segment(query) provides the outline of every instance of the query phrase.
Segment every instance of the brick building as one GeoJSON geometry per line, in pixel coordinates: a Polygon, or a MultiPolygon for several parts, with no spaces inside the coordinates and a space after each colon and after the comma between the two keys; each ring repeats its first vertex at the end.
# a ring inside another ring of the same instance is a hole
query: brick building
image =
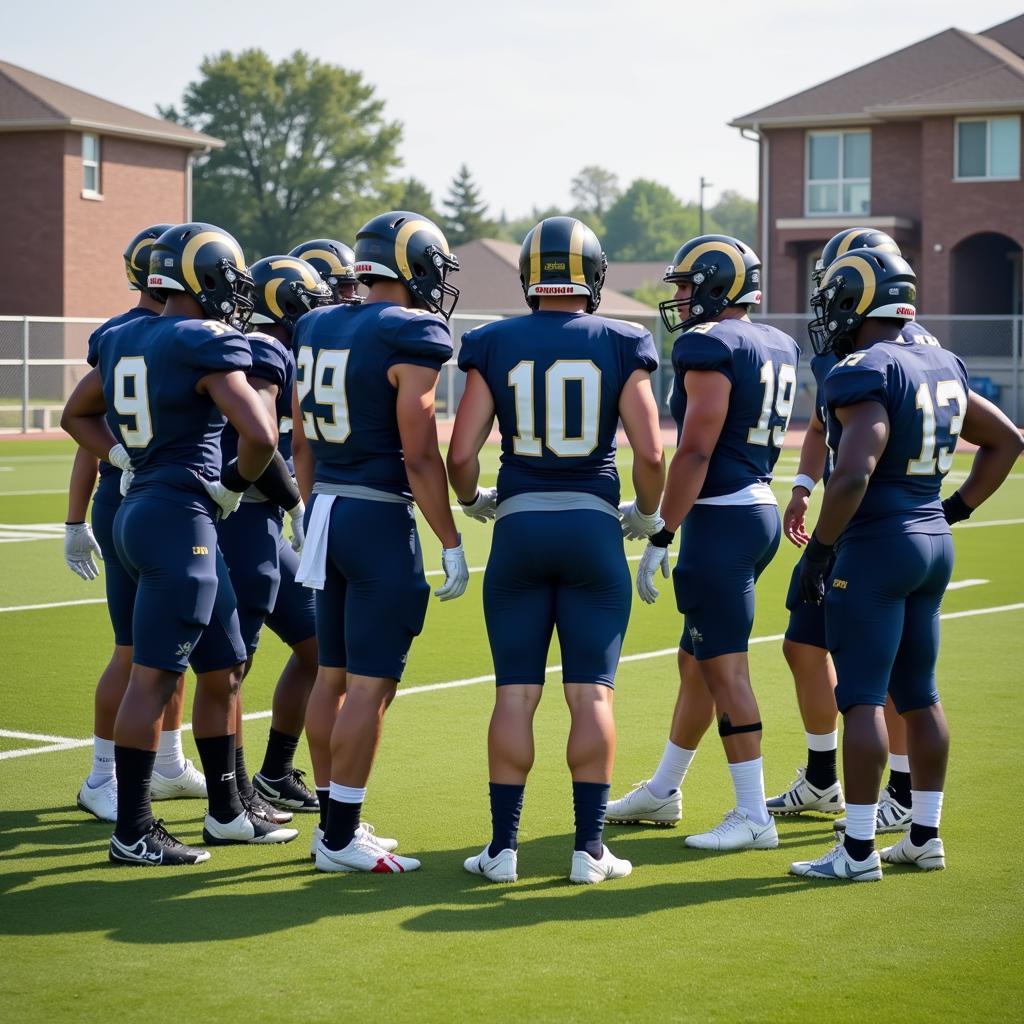
{"type": "Polygon", "coordinates": [[[824,242],[838,230],[851,225],[875,226],[893,235],[917,270],[920,284],[919,306],[925,314],[1020,314],[1024,287],[1024,184],[1021,179],[1021,116],[1024,111],[1024,18],[1024,14],[978,34],[950,29],[800,93],[735,119],[732,124],[760,142],[759,246],[766,268],[766,310],[777,314],[806,310],[809,272],[824,242]]]}
{"type": "Polygon", "coordinates": [[[195,153],[223,146],[221,141],[166,121],[117,105],[8,63],[0,62],[0,219],[4,241],[0,249],[0,314],[63,316],[109,316],[124,310],[131,302],[125,281],[121,255],[127,242],[138,229],[155,222],[181,222],[191,218],[191,161],[195,153]]]}

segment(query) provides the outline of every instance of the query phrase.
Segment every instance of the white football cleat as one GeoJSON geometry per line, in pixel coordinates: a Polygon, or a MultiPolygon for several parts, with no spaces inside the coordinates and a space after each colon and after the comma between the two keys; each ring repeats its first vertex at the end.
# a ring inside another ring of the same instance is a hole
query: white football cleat
{"type": "Polygon", "coordinates": [[[385,852],[365,835],[357,834],[347,846],[338,851],[329,850],[322,842],[317,846],[315,860],[317,870],[325,872],[360,872],[398,874],[417,870],[421,865],[418,860],[385,852]]]}
{"type": "Polygon", "coordinates": [[[607,806],[605,818],[606,822],[621,824],[637,824],[646,823],[670,826],[676,825],[682,818],[682,797],[681,790],[677,789],[667,797],[663,798],[656,797],[649,789],[650,780],[644,780],[622,798],[610,802],[607,806]]]}
{"type": "Polygon", "coordinates": [[[171,778],[165,777],[154,770],[151,781],[151,799],[156,800],[185,799],[207,799],[207,790],[205,776],[197,769],[191,760],[186,760],[184,769],[178,776],[171,778]]]}
{"type": "Polygon", "coordinates": [[[684,844],[691,848],[722,851],[729,851],[745,849],[774,849],[780,844],[774,819],[770,817],[767,824],[761,824],[752,820],[745,808],[734,808],[727,812],[722,821],[708,832],[687,836],[684,844]]]}
{"type": "MultiPolygon", "coordinates": [[[[880,799],[876,816],[876,834],[908,832],[911,825],[912,810],[904,806],[894,799],[887,789],[883,789],[880,795],[880,799]]],[[[832,825],[837,832],[844,832],[846,827],[846,818],[838,818],[832,825]]]]}
{"type": "Polygon", "coordinates": [[[825,789],[819,789],[806,781],[806,768],[799,768],[795,780],[787,791],[766,801],[767,810],[773,815],[783,815],[798,814],[807,811],[817,811],[823,813],[840,813],[846,810],[841,785],[838,780],[825,789]]]}
{"type": "Polygon", "coordinates": [[[495,883],[511,883],[517,881],[517,851],[507,848],[501,851],[494,857],[489,856],[489,843],[480,854],[469,858],[464,861],[464,867],[469,873],[482,876],[495,883]]]}
{"type": "Polygon", "coordinates": [[[881,860],[877,851],[872,851],[869,857],[862,861],[851,859],[841,840],[827,853],[815,860],[795,862],[790,865],[789,874],[815,879],[842,880],[856,882],[878,881],[882,879],[881,860]]]}
{"type": "Polygon", "coordinates": [[[209,813],[205,816],[203,832],[204,842],[208,845],[260,844],[277,844],[290,842],[297,837],[299,830],[280,826],[247,810],[243,810],[237,817],[226,823],[220,822],[209,813]]]}
{"type": "Polygon", "coordinates": [[[116,777],[112,777],[102,785],[94,788],[90,786],[87,779],[83,784],[77,796],[77,806],[82,810],[105,822],[116,822],[117,814],[117,788],[116,777]]]}
{"type": "Polygon", "coordinates": [[[573,884],[596,884],[607,880],[629,876],[633,868],[630,861],[615,857],[606,846],[603,845],[601,859],[595,859],[585,851],[574,851],[569,879],[573,884]]]}
{"type": "MultiPolygon", "coordinates": [[[[367,822],[360,822],[356,835],[361,835],[373,842],[385,852],[390,853],[397,849],[399,844],[397,839],[376,836],[374,825],[367,822]]],[[[310,851],[310,858],[315,861],[317,847],[323,838],[324,832],[317,824],[312,831],[310,851]]]]}
{"type": "Polygon", "coordinates": [[[945,869],[944,846],[941,838],[937,837],[927,840],[922,846],[915,846],[908,835],[895,845],[883,849],[880,855],[882,861],[892,864],[911,864],[926,871],[945,869]]]}

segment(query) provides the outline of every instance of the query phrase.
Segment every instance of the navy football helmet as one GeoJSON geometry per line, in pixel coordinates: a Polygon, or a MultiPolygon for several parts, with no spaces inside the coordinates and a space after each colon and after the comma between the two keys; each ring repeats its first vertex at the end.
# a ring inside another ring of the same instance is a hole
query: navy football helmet
{"type": "Polygon", "coordinates": [[[362,297],[357,293],[358,281],[354,272],[355,257],[352,249],[340,241],[323,238],[305,241],[292,249],[288,255],[304,260],[315,268],[331,291],[334,304],[357,304],[362,302],[362,297]]]}
{"type": "Polygon", "coordinates": [[[405,211],[392,211],[373,218],[357,232],[354,252],[356,277],[361,283],[370,284],[376,279],[396,280],[405,285],[415,299],[428,309],[449,319],[458,301],[459,289],[447,281],[447,275],[459,271],[459,260],[451,254],[445,235],[432,221],[416,213],[405,211]]]}
{"type": "Polygon", "coordinates": [[[911,321],[916,317],[916,277],[908,262],[901,256],[882,249],[875,248],[849,251],[827,267],[823,274],[820,286],[811,296],[810,303],[815,318],[807,325],[810,338],[816,354],[834,353],[841,357],[853,351],[854,336],[865,319],[878,318],[911,321]]]}
{"type": "Polygon", "coordinates": [[[248,269],[254,283],[254,307],[250,322],[254,325],[278,324],[292,331],[298,318],[313,308],[334,304],[331,290],[314,267],[306,261],[289,256],[271,256],[257,261],[248,269]]]}
{"type": "Polygon", "coordinates": [[[527,303],[536,311],[541,296],[584,295],[588,296],[587,313],[593,313],[598,307],[607,269],[607,260],[596,234],[579,220],[565,215],[545,219],[533,227],[524,239],[519,258],[520,279],[527,303]]]}
{"type": "Polygon", "coordinates": [[[149,293],[147,282],[150,258],[153,241],[174,225],[167,224],[154,224],[137,233],[128,244],[123,254],[127,279],[131,289],[149,293]]]}
{"type": "Polygon", "coordinates": [[[152,245],[147,286],[151,294],[160,301],[166,301],[169,292],[182,292],[194,298],[208,317],[229,323],[242,330],[252,314],[254,303],[254,287],[238,242],[229,233],[214,225],[194,222],[175,226],[161,235],[152,245]]]}
{"type": "Polygon", "coordinates": [[[670,331],[684,330],[695,324],[713,319],[729,306],[758,304],[762,301],[761,282],[761,262],[752,248],[734,237],[722,235],[702,235],[689,240],[677,251],[662,280],[671,284],[689,282],[693,288],[688,299],[672,299],[660,302],[659,308],[664,325],[670,331]]]}
{"type": "Polygon", "coordinates": [[[820,286],[824,272],[833,262],[850,251],[863,248],[878,249],[892,253],[898,256],[902,255],[898,244],[886,233],[873,228],[853,227],[839,232],[826,242],[821,255],[816,262],[812,277],[816,287],[820,286]]]}

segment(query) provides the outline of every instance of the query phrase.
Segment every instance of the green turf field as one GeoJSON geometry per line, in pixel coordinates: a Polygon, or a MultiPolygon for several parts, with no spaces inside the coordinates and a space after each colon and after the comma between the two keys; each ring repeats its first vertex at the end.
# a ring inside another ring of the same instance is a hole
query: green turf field
{"type": "MultiPolygon", "coordinates": [[[[89,766],[89,746],[66,746],[91,734],[92,688],[112,644],[99,581],[84,583],[64,568],[60,528],[72,448],[65,442],[0,443],[0,539],[41,538],[0,544],[0,1002],[5,1022],[130,1020],[317,1021],[364,1016],[383,1021],[858,1020],[887,1016],[907,1021],[1020,1019],[1022,994],[1022,821],[1016,802],[1024,722],[1019,690],[1024,679],[1024,468],[955,536],[959,587],[946,595],[940,682],[954,736],[944,829],[949,867],[943,874],[889,868],[882,884],[842,887],[787,877],[788,862],[823,852],[832,830],[826,818],[782,818],[778,851],[713,854],[683,848],[683,834],[713,826],[733,799],[720,743],[710,734],[686,781],[683,827],[675,830],[609,828],[609,844],[636,865],[631,878],[587,889],[566,882],[572,845],[571,792],[563,754],[568,719],[555,674],[537,719],[538,757],[524,809],[517,885],[499,888],[465,874],[460,864],[489,838],[485,733],[492,696],[478,573],[464,599],[433,605],[387,725],[365,812],[383,834],[400,836],[402,850],[423,859],[423,870],[408,876],[318,876],[307,859],[310,820],[290,847],[217,849],[209,863],[178,873],[110,868],[105,861],[109,828],[76,811],[75,794],[89,766]]],[[[651,773],[663,746],[676,687],[674,650],[681,627],[667,582],[656,607],[635,603],[618,682],[619,749],[613,797],[651,773]]],[[[803,736],[778,638],[785,627],[784,592],[796,553],[786,543],[760,583],[751,665],[765,725],[766,782],[773,793],[787,786],[804,755],[803,736]]],[[[268,633],[244,692],[247,712],[266,710],[285,649],[268,633]]],[[[194,801],[156,805],[177,835],[198,841],[204,808],[194,801]]],[[[484,565],[489,528],[462,521],[471,566],[484,565]]],[[[258,768],[269,722],[261,717],[246,724],[250,769],[258,768]]],[[[778,470],[783,479],[795,472],[796,452],[785,451],[778,470]]],[[[440,565],[437,542],[423,535],[430,568],[440,565]]],[[[497,453],[488,449],[484,483],[493,481],[497,453]]],[[[967,460],[960,456],[950,482],[962,479],[967,460]]]]}

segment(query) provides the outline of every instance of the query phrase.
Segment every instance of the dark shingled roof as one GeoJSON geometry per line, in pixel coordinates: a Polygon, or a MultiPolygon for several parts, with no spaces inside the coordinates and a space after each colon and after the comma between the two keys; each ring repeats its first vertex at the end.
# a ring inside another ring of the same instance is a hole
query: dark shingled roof
{"type": "Polygon", "coordinates": [[[1007,108],[1024,110],[1024,14],[978,35],[951,28],[804,91],[735,119],[732,124],[738,127],[768,127],[845,121],[851,123],[916,114],[1007,108]]]}
{"type": "Polygon", "coordinates": [[[9,63],[0,61],[0,131],[69,129],[92,130],[107,134],[137,137],[166,144],[194,148],[220,148],[225,144],[220,140],[154,116],[147,115],[82,91],[9,63]]]}

